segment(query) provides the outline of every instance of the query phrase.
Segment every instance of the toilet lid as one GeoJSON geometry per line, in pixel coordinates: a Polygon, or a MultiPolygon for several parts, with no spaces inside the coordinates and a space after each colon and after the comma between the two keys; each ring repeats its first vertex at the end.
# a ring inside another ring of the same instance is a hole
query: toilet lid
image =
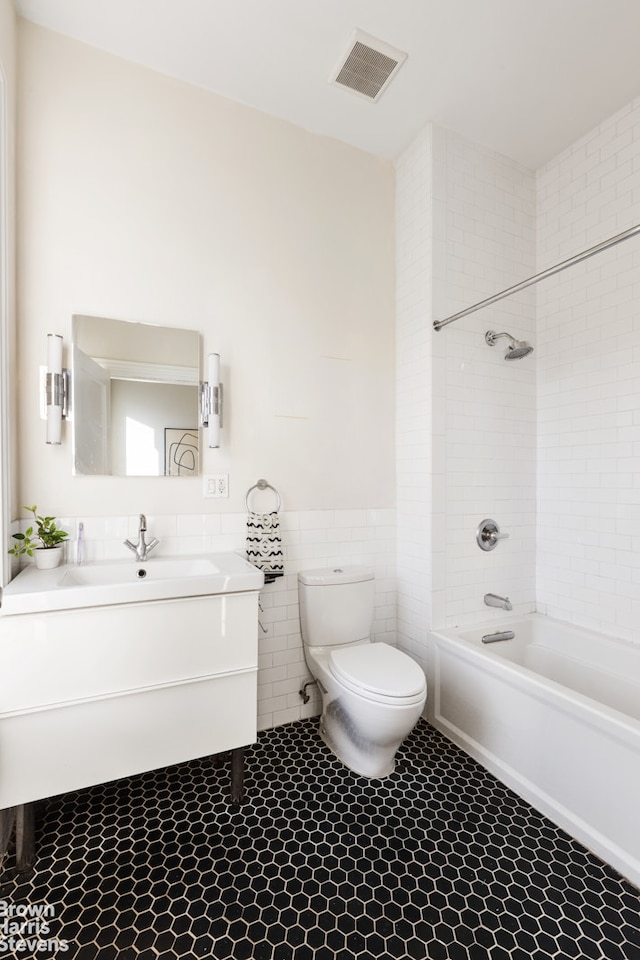
{"type": "Polygon", "coordinates": [[[387,644],[376,642],[340,648],[332,651],[328,662],[335,677],[350,687],[380,696],[398,700],[417,697],[424,693],[426,685],[425,675],[419,665],[406,654],[387,644]]]}

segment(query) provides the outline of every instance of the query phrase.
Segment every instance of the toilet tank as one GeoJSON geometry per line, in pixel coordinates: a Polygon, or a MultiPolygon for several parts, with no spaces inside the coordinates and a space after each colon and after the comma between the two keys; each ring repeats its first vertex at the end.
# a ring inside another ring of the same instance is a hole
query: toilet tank
{"type": "Polygon", "coordinates": [[[341,567],[301,571],[298,576],[300,615],[303,642],[309,646],[331,646],[347,644],[368,639],[373,621],[375,582],[373,570],[363,566],[345,566],[341,567]]]}

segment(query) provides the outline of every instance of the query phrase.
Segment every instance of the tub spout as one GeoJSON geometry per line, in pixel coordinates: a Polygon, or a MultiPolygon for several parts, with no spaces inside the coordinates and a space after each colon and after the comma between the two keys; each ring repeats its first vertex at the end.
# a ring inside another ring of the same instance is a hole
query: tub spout
{"type": "Polygon", "coordinates": [[[512,605],[508,597],[504,597],[491,593],[487,593],[484,597],[484,603],[488,606],[501,608],[511,612],[512,609],[512,605]]]}

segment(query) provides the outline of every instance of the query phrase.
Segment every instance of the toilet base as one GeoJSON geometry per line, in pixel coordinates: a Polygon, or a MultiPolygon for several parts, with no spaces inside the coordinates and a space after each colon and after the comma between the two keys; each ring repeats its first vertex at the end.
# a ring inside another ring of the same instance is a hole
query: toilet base
{"type": "MultiPolygon", "coordinates": [[[[356,774],[371,779],[377,779],[386,777],[393,773],[395,768],[395,755],[400,744],[380,745],[364,739],[349,725],[348,718],[334,716],[328,721],[324,715],[320,719],[318,730],[320,737],[329,749],[342,763],[356,774]]],[[[335,707],[336,701],[329,705],[335,707]]]]}
{"type": "Polygon", "coordinates": [[[395,754],[391,759],[390,764],[385,757],[382,762],[372,763],[369,768],[369,764],[361,763],[361,755],[355,756],[351,751],[347,756],[343,755],[327,734],[326,730],[321,723],[319,729],[319,735],[330,751],[348,768],[357,775],[365,777],[369,779],[378,779],[386,777],[394,772],[395,768],[395,754]]]}

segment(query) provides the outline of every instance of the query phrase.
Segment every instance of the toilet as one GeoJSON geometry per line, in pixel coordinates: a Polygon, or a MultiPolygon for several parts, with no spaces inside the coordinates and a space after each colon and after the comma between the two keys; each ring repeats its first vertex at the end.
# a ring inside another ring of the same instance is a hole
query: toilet
{"type": "Polygon", "coordinates": [[[375,584],[373,569],[362,566],[345,566],[338,568],[301,571],[298,576],[301,630],[306,663],[321,692],[322,704],[319,732],[325,743],[344,764],[356,773],[369,778],[381,778],[393,773],[397,750],[422,715],[426,701],[426,680],[422,668],[406,654],[383,642],[371,642],[370,632],[373,619],[375,584]]]}

